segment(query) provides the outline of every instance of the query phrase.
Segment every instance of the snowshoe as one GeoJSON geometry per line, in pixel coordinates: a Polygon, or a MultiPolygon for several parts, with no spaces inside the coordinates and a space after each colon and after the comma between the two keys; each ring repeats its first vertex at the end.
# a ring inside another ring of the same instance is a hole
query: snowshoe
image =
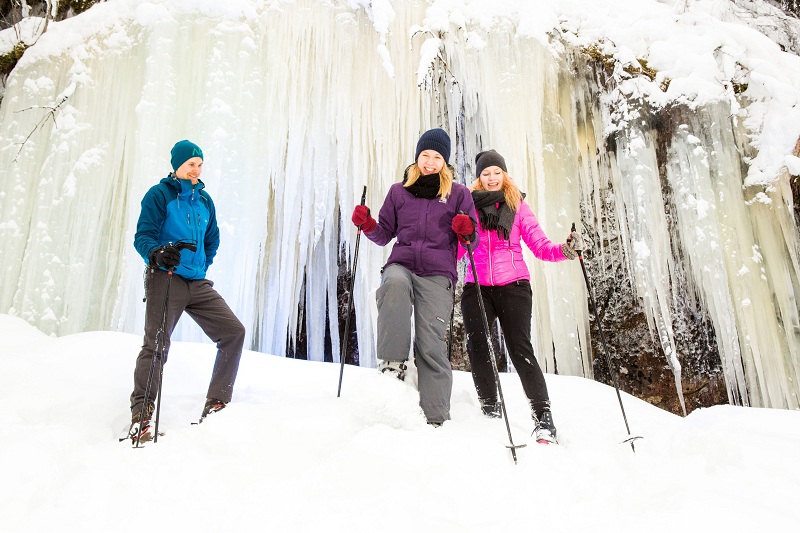
{"type": "Polygon", "coordinates": [[[119,439],[120,441],[129,440],[135,445],[144,443],[152,440],[152,426],[151,421],[152,415],[155,410],[155,404],[148,402],[143,409],[141,407],[137,408],[132,411],[131,422],[127,435],[119,439]],[[142,417],[145,420],[141,421],[142,417]]]}
{"type": "MultiPolygon", "coordinates": [[[[143,426],[138,422],[134,422],[123,436],[119,438],[119,442],[130,441],[131,445],[135,447],[141,447],[145,444],[153,440],[153,426],[150,420],[144,422],[143,426]]],[[[160,437],[165,435],[164,431],[159,431],[158,436],[160,437]]]]}

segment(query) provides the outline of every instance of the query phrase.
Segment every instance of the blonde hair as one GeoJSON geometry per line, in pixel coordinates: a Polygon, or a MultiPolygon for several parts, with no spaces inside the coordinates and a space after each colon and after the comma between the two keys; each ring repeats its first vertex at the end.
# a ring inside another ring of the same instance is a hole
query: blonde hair
{"type": "MultiPolygon", "coordinates": [[[[507,173],[501,169],[502,173],[504,177],[501,189],[504,193],[506,203],[513,211],[517,211],[523,198],[522,193],[507,173]]],[[[485,190],[479,176],[470,187],[471,190],[485,190]]]]}
{"type": "MultiPolygon", "coordinates": [[[[439,173],[440,181],[440,188],[437,194],[443,198],[448,198],[452,190],[452,186],[454,179],[451,168],[446,163],[439,173]]],[[[408,187],[413,185],[423,173],[416,162],[409,167],[406,181],[403,187],[408,187]]]]}

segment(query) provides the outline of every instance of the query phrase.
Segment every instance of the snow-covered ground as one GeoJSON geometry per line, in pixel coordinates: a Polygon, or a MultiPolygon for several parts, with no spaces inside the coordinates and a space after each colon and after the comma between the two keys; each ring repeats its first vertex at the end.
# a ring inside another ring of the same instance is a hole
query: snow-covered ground
{"type": "Polygon", "coordinates": [[[518,451],[518,464],[512,463],[504,422],[481,417],[469,374],[456,372],[451,420],[439,429],[427,426],[418,408],[416,387],[379,374],[373,369],[345,367],[342,396],[336,397],[339,365],[287,359],[254,352],[244,354],[232,404],[197,426],[215,350],[210,344],[175,342],[166,368],[160,425],[167,435],[139,450],[117,440],[127,425],[133,364],[142,339],[136,335],[111,332],[89,332],[57,338],[46,336],[19,319],[0,314],[0,424],[6,435],[0,443],[0,529],[4,532],[250,532],[413,532],[568,531],[572,532],[791,531],[800,523],[800,460],[800,412],[721,406],[696,411],[683,420],[623,393],[623,401],[636,441],[636,453],[620,442],[627,436],[614,389],[582,378],[547,375],[561,446],[543,446],[530,442],[531,422],[516,375],[502,375],[514,441],[529,444],[518,451]]]}

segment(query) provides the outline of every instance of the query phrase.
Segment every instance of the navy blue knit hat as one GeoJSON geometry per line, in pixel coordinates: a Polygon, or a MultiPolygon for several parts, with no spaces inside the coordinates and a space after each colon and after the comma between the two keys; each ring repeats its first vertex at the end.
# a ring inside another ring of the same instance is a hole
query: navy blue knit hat
{"type": "Polygon", "coordinates": [[[507,173],[506,164],[504,158],[497,152],[493,149],[492,149],[478,153],[476,157],[476,177],[480,177],[480,176],[484,169],[493,166],[497,166],[507,173]]]}
{"type": "Polygon", "coordinates": [[[442,128],[436,128],[427,131],[421,135],[416,147],[415,162],[419,157],[420,153],[425,150],[434,150],[443,156],[445,163],[449,163],[451,141],[449,136],[442,128]]]}
{"type": "Polygon", "coordinates": [[[197,145],[187,140],[181,140],[175,144],[171,150],[171,162],[173,170],[177,170],[185,162],[193,157],[199,157],[203,160],[203,152],[197,145]]]}

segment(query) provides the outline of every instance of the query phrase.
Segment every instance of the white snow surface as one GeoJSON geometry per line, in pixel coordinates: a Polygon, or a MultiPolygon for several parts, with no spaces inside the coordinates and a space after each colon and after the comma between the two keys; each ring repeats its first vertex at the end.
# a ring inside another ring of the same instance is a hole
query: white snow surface
{"type": "Polygon", "coordinates": [[[504,422],[481,416],[469,374],[455,372],[451,420],[439,428],[427,426],[418,406],[413,372],[407,384],[365,368],[346,366],[341,397],[336,397],[339,365],[295,360],[254,352],[244,353],[232,403],[196,426],[214,356],[212,345],[174,341],[165,370],[160,427],[167,434],[139,450],[117,440],[129,423],[128,401],[134,362],[141,338],[126,333],[88,332],[58,338],[45,335],[19,319],[0,314],[0,424],[7,436],[0,441],[2,529],[5,533],[66,532],[332,532],[561,532],[792,531],[800,519],[799,411],[723,406],[698,410],[683,419],[622,393],[623,402],[636,442],[636,452],[621,442],[627,435],[614,389],[583,378],[547,375],[561,445],[533,444],[528,410],[516,375],[502,375],[514,443],[529,445],[518,450],[518,464],[512,461],[504,422]]]}

